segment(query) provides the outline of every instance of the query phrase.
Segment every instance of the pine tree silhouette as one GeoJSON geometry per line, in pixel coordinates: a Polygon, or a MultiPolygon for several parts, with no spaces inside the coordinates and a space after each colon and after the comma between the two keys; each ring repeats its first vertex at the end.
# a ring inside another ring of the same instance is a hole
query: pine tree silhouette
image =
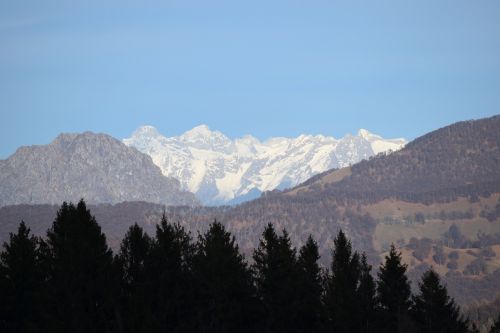
{"type": "Polygon", "coordinates": [[[10,233],[9,242],[4,244],[4,251],[0,253],[0,331],[5,332],[37,332],[39,327],[40,299],[40,293],[44,277],[41,264],[41,248],[44,244],[37,238],[30,234],[30,229],[26,227],[25,223],[21,221],[16,234],[10,233]]]}
{"type": "Polygon", "coordinates": [[[82,199],[76,207],[72,204],[63,203],[52,226],[47,233],[48,253],[49,251],[48,266],[47,299],[45,305],[45,312],[46,318],[44,331],[57,332],[102,332],[116,329],[116,311],[114,302],[117,298],[118,287],[119,283],[114,280],[112,266],[112,253],[106,243],[106,239],[95,219],[86,208],[86,203],[82,199]]]}
{"type": "Polygon", "coordinates": [[[199,287],[197,310],[198,316],[198,332],[257,332],[256,319],[254,315],[257,308],[257,302],[256,291],[253,284],[251,272],[239,250],[234,237],[227,232],[222,224],[215,221],[206,233],[199,236],[193,270],[199,287]]]}
{"type": "Polygon", "coordinates": [[[298,296],[300,300],[300,305],[298,309],[297,320],[298,327],[301,332],[318,332],[321,328],[321,321],[322,305],[321,301],[322,289],[321,269],[318,263],[320,257],[318,251],[318,245],[310,235],[306,242],[299,251],[298,262],[298,272],[299,276],[298,291],[298,296]]]}
{"type": "Polygon", "coordinates": [[[378,274],[377,289],[377,295],[381,308],[380,326],[379,329],[384,332],[402,332],[406,331],[408,326],[412,326],[409,323],[408,311],[411,304],[410,298],[411,292],[410,284],[406,275],[407,265],[402,263],[401,253],[397,252],[394,245],[391,245],[389,255],[385,257],[385,261],[381,266],[378,274]]]}
{"type": "Polygon", "coordinates": [[[375,325],[377,313],[376,292],[376,287],[374,279],[371,273],[371,266],[367,262],[366,255],[363,253],[361,257],[360,266],[360,273],[359,284],[357,292],[357,297],[359,305],[359,312],[361,327],[360,332],[376,332],[376,328],[375,325]]]}
{"type": "Polygon", "coordinates": [[[194,318],[196,314],[194,310],[194,295],[196,287],[192,271],[192,264],[195,248],[191,241],[191,237],[180,224],[169,224],[164,213],[160,223],[156,228],[156,236],[151,245],[150,254],[145,262],[146,282],[146,293],[149,300],[151,320],[145,321],[145,331],[152,332],[188,331],[194,326],[194,318]]]}
{"type": "Polygon", "coordinates": [[[144,233],[143,229],[136,224],[130,227],[121,243],[119,254],[116,258],[116,262],[121,270],[122,284],[122,309],[121,318],[125,331],[132,332],[142,332],[147,328],[142,325],[152,319],[150,313],[150,306],[146,292],[146,279],[145,264],[150,254],[151,246],[151,240],[149,236],[144,233]]]}
{"type": "Polygon", "coordinates": [[[342,231],[340,231],[334,241],[334,247],[332,257],[331,272],[327,279],[325,300],[324,298],[327,324],[328,328],[336,332],[357,332],[361,331],[361,324],[359,316],[359,305],[357,291],[358,283],[360,275],[359,256],[355,251],[353,254],[351,243],[342,231]]]}
{"type": "Polygon", "coordinates": [[[411,310],[411,314],[418,326],[420,332],[467,332],[467,326],[465,321],[461,318],[459,308],[455,303],[453,299],[448,296],[447,289],[441,284],[440,279],[437,273],[431,269],[423,274],[422,281],[419,285],[419,294],[413,297],[414,304],[411,310]]]}
{"type": "Polygon", "coordinates": [[[272,224],[268,224],[264,231],[258,247],[254,252],[253,258],[255,262],[254,267],[258,289],[267,315],[265,319],[264,330],[271,332],[296,332],[300,331],[300,327],[297,323],[297,316],[301,305],[298,290],[298,269],[295,249],[291,248],[291,243],[287,232],[284,230],[282,236],[278,237],[272,224]]]}

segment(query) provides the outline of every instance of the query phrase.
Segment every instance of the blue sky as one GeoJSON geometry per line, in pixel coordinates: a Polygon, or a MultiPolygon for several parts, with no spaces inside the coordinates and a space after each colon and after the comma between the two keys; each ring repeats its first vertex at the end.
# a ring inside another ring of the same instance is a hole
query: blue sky
{"type": "Polygon", "coordinates": [[[21,145],[49,143],[58,133],[90,130],[108,133],[119,138],[127,137],[140,125],[153,124],[165,135],[177,135],[203,122],[233,138],[250,133],[262,140],[271,136],[295,136],[301,133],[341,136],[365,128],[384,136],[413,138],[456,121],[484,117],[500,113],[500,0],[340,1],[257,1],[90,1],[7,1],[0,1],[0,158],[5,158],[21,145]]]}

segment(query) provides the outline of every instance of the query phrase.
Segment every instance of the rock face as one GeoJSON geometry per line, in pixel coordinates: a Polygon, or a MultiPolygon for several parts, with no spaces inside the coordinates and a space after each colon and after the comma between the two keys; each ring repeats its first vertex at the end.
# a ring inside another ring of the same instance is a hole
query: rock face
{"type": "Polygon", "coordinates": [[[88,203],[115,203],[125,201],[145,201],[167,205],[195,205],[199,203],[192,193],[181,190],[179,182],[175,179],[164,176],[161,171],[152,161],[150,157],[107,135],[87,132],[80,134],[61,134],[51,143],[46,145],[22,147],[6,160],[0,160],[0,206],[25,203],[52,203],[59,204],[63,201],[76,201],[83,197],[88,203]]]}
{"type": "Polygon", "coordinates": [[[262,142],[251,136],[231,140],[219,131],[212,131],[204,124],[176,137],[164,137],[153,126],[144,126],[135,131],[131,138],[123,140],[126,145],[134,147],[152,157],[154,163],[160,167],[164,175],[178,179],[181,183],[182,188],[197,194],[199,199],[207,204],[235,203],[258,197],[261,192],[294,186],[317,174],[333,168],[338,168],[350,165],[379,153],[402,148],[407,142],[403,139],[388,140],[364,130],[360,130],[356,136],[348,135],[340,139],[321,135],[302,135],[296,138],[275,137],[262,142]]]}

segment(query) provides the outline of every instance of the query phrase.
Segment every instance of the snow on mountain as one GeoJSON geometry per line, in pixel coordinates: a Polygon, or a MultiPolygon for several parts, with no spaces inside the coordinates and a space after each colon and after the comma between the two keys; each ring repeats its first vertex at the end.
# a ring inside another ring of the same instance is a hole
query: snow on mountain
{"type": "Polygon", "coordinates": [[[231,202],[240,202],[239,198],[254,197],[260,192],[297,185],[314,175],[329,169],[344,167],[379,153],[402,148],[406,143],[405,139],[385,139],[361,128],[356,136],[348,135],[340,139],[321,135],[301,135],[296,138],[274,137],[263,142],[249,135],[232,140],[219,131],[212,131],[207,125],[200,125],[179,136],[167,137],[161,135],[153,126],[142,126],[135,131],[131,137],[123,140],[125,144],[151,156],[155,164],[159,166],[165,176],[177,178],[184,189],[195,193],[204,204],[219,204],[231,202]]]}
{"type": "Polygon", "coordinates": [[[406,143],[405,139],[400,138],[396,139],[385,139],[378,135],[376,135],[364,129],[360,129],[358,132],[358,136],[361,137],[370,143],[372,149],[375,155],[381,153],[381,152],[394,151],[401,149],[406,143]]]}

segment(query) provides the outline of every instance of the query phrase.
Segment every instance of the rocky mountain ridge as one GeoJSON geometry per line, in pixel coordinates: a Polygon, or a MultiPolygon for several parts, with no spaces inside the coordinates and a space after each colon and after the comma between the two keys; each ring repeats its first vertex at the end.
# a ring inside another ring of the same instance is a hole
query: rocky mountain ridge
{"type": "Polygon", "coordinates": [[[90,203],[114,203],[126,201],[145,201],[167,205],[195,205],[199,203],[192,193],[181,190],[179,182],[175,179],[164,176],[148,155],[142,153],[105,134],[97,134],[90,132],[80,133],[60,134],[51,144],[20,147],[15,153],[5,160],[0,160],[0,205],[53,203],[59,204],[63,201],[77,201],[82,197],[90,203]]]}

